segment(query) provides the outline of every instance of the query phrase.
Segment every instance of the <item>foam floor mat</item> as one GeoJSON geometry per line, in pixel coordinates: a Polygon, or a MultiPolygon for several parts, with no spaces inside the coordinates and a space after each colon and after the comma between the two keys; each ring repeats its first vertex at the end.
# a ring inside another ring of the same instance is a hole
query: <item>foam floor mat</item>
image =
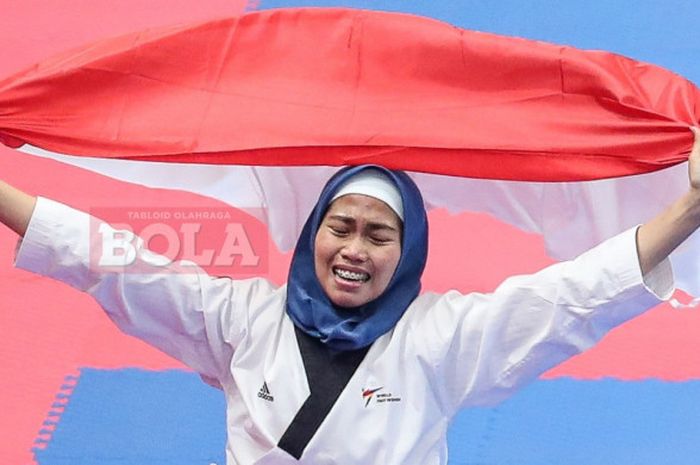
{"type": "MultiPolygon", "coordinates": [[[[695,465],[700,451],[700,381],[668,382],[653,380],[628,382],[611,379],[588,381],[561,378],[536,382],[509,400],[495,407],[466,409],[455,418],[448,435],[451,465],[582,465],[616,463],[643,465],[695,465]]],[[[225,405],[222,393],[202,383],[196,374],[179,370],[149,371],[139,369],[103,370],[84,368],[77,377],[69,377],[52,411],[43,437],[39,438],[35,454],[39,465],[224,465],[225,405]]]]}

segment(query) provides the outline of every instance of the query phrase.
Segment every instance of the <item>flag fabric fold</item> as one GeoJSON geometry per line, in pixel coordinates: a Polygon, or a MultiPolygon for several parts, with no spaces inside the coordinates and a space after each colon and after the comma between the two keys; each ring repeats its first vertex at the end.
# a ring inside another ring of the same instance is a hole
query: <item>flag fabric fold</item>
{"type": "Polygon", "coordinates": [[[652,172],[687,160],[693,137],[687,127],[698,124],[700,92],[692,83],[664,69],[612,54],[463,30],[438,21],[404,14],[336,8],[300,8],[263,11],[189,26],[153,29],[100,42],[46,61],[0,82],[0,142],[16,147],[26,143],[52,151],[87,156],[173,162],[257,165],[350,165],[370,163],[414,171],[481,178],[532,181],[579,181],[652,172]]]}

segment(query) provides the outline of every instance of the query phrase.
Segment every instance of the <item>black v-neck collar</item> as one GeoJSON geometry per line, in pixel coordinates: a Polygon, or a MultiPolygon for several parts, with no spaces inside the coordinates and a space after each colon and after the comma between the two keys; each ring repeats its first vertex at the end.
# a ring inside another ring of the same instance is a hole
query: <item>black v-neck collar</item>
{"type": "Polygon", "coordinates": [[[307,334],[295,326],[296,338],[302,358],[310,391],[310,394],[279,441],[278,446],[287,452],[298,460],[346,386],[359,365],[365,357],[370,346],[361,349],[350,351],[339,351],[331,349],[319,340],[307,334]]]}

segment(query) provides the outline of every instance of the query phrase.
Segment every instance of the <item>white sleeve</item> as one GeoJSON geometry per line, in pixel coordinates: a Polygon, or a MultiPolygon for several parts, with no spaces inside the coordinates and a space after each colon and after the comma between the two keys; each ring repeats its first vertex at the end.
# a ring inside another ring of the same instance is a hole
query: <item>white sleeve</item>
{"type": "Polygon", "coordinates": [[[422,297],[427,309],[413,326],[428,350],[444,408],[453,414],[458,408],[469,405],[486,405],[499,402],[528,382],[570,357],[591,347],[610,330],[670,297],[673,291],[673,279],[669,263],[665,261],[647,276],[642,277],[637,256],[635,228],[609,240],[571,261],[555,264],[533,275],[512,277],[504,282],[491,294],[461,294],[456,292],[422,297]]]}
{"type": "MultiPolygon", "coordinates": [[[[94,255],[100,244],[99,228],[109,227],[104,223],[84,213],[47,199],[39,198],[26,234],[20,243],[15,263],[17,267],[62,281],[93,296],[122,331],[144,340],[204,375],[219,379],[228,372],[228,363],[245,327],[246,311],[232,305],[237,287],[231,279],[211,277],[193,264],[177,263],[163,267],[130,268],[121,270],[101,266],[94,255]]],[[[155,257],[152,253],[139,250],[137,257],[155,257]]]]}

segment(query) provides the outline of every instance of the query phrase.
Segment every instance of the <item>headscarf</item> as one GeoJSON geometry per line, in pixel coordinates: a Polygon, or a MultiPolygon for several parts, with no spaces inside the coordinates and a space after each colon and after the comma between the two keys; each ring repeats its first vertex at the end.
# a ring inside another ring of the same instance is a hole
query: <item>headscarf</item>
{"type": "Polygon", "coordinates": [[[287,290],[287,313],[298,328],[336,350],[353,350],[366,347],[395,326],[420,291],[420,279],[427,259],[428,237],[427,216],[419,189],[406,173],[372,165],[364,165],[341,169],[329,180],[322,191],[318,201],[306,222],[296,246],[292,260],[287,290]],[[359,307],[345,308],[334,305],[325,293],[315,273],[314,248],[316,234],[337,190],[350,178],[366,170],[378,170],[389,178],[399,190],[403,205],[403,225],[401,255],[396,269],[387,287],[379,297],[359,307]]]}

